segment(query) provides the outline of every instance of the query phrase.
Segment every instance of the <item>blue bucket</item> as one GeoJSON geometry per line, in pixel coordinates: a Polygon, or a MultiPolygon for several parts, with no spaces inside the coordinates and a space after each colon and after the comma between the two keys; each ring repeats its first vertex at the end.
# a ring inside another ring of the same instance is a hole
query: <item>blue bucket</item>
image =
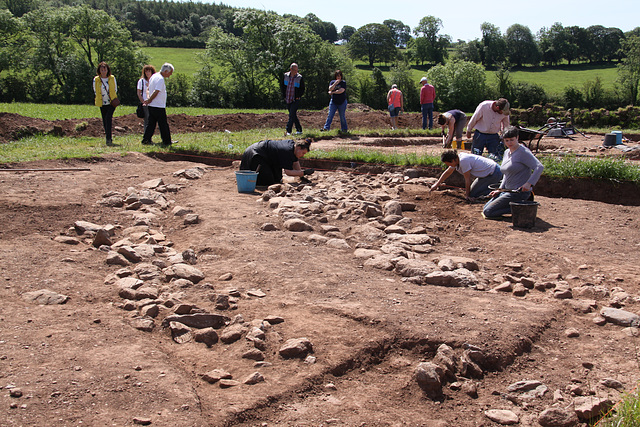
{"type": "Polygon", "coordinates": [[[258,175],[258,172],[253,171],[249,170],[241,170],[235,172],[236,176],[237,186],[239,193],[251,193],[255,191],[256,184],[258,175]]]}
{"type": "Polygon", "coordinates": [[[615,130],[610,133],[614,134],[616,137],[616,145],[621,145],[622,143],[622,131],[619,131],[615,130]]]}

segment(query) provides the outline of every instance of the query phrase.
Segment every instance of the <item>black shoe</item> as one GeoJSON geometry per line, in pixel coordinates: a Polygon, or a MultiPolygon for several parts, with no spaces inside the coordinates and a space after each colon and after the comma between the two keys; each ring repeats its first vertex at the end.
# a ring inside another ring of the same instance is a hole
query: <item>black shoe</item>
{"type": "Polygon", "coordinates": [[[153,145],[153,142],[151,141],[144,140],[140,143],[143,145],[153,145]]]}

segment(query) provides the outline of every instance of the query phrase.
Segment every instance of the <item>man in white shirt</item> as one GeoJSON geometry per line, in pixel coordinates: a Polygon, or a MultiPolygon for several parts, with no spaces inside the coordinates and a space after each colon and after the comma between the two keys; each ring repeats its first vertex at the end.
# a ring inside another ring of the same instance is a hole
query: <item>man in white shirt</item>
{"type": "Polygon", "coordinates": [[[166,90],[165,79],[171,76],[174,70],[173,64],[166,63],[162,65],[160,72],[153,74],[149,80],[149,98],[143,102],[143,106],[149,106],[149,121],[148,125],[145,129],[142,144],[148,145],[152,145],[152,137],[155,131],[156,123],[157,123],[160,131],[162,142],[161,146],[170,146],[172,143],[170,130],[167,119],[166,110],[167,91],[166,90]]]}
{"type": "Polygon", "coordinates": [[[504,150],[500,150],[501,143],[499,133],[510,125],[510,119],[509,115],[510,107],[509,103],[505,98],[501,98],[495,101],[487,100],[479,104],[467,125],[467,140],[471,138],[471,131],[475,128],[472,144],[472,153],[478,155],[482,155],[485,145],[491,157],[501,158],[504,150]]]}

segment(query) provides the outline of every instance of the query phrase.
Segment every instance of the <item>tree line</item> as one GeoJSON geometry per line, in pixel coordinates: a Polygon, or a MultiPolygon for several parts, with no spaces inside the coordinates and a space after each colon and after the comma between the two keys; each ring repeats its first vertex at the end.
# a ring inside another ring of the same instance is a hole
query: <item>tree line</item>
{"type": "Polygon", "coordinates": [[[411,66],[428,64],[426,73],[438,89],[437,109],[470,108],[486,97],[505,96],[516,106],[526,107],[550,100],[540,86],[512,82],[508,74],[512,66],[535,63],[536,58],[552,65],[564,61],[619,61],[619,81],[616,93],[607,93],[597,79],[582,88],[568,88],[560,101],[573,107],[626,105],[637,102],[638,92],[640,29],[624,34],[620,30],[596,26],[583,29],[555,24],[534,37],[526,26],[512,25],[503,35],[497,27],[487,23],[481,25],[482,39],[452,43],[449,36],[440,34],[443,22],[434,16],[424,16],[414,30],[397,20],[386,20],[381,24],[367,24],[358,29],[346,26],[338,32],[333,24],[321,21],[313,14],[301,17],[249,9],[236,9],[217,4],[118,0],[93,0],[82,5],[66,5],[70,0],[42,3],[37,0],[3,0],[5,8],[0,10],[0,101],[85,103],[93,97],[90,82],[99,61],[108,61],[117,77],[121,99],[130,105],[137,102],[135,87],[141,68],[148,60],[138,46],[162,42],[168,45],[197,43],[205,48],[205,53],[193,58],[202,66],[195,76],[186,76],[178,70],[169,81],[169,105],[180,106],[281,108],[279,81],[291,62],[297,62],[306,81],[305,108],[324,108],[328,102],[327,86],[334,70],[340,67],[347,78],[349,102],[362,102],[374,108],[385,108],[385,95],[391,83],[396,83],[404,93],[409,111],[419,111],[418,86],[411,76],[411,66]],[[374,73],[358,73],[353,60],[366,59],[374,73]],[[484,67],[496,69],[497,86],[486,85],[484,67]],[[377,63],[391,64],[389,80],[373,66],[377,63]],[[337,49],[333,43],[339,39],[347,45],[337,49]]]}

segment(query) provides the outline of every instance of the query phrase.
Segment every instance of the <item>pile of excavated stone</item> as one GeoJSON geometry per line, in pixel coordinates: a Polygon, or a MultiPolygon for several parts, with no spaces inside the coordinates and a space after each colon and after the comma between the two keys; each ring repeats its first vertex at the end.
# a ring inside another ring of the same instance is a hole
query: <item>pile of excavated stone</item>
{"type": "MultiPolygon", "coordinates": [[[[516,263],[506,265],[511,271],[505,274],[488,271],[472,258],[447,255],[440,251],[437,224],[417,224],[404,213],[416,209],[416,204],[400,200],[406,184],[430,186],[436,179],[419,177],[414,171],[408,170],[403,173],[385,173],[375,176],[343,172],[321,173],[315,182],[273,184],[256,200],[271,209],[270,222],[262,223],[261,230],[302,233],[310,243],[349,253],[367,268],[392,271],[405,281],[421,286],[469,287],[479,291],[506,292],[524,298],[533,293],[541,297],[563,300],[580,313],[594,313],[593,321],[599,325],[610,323],[626,327],[629,334],[637,334],[640,316],[622,309],[627,302],[639,300],[618,287],[609,290],[604,284],[588,283],[573,288],[558,274],[540,277],[529,267],[516,263]],[[598,313],[599,301],[606,301],[598,313]]],[[[53,239],[64,244],[91,245],[104,253],[106,263],[115,269],[105,279],[105,283],[114,287],[120,299],[115,305],[132,314],[131,325],[140,330],[150,332],[160,325],[178,345],[193,342],[209,346],[243,342],[251,344],[242,357],[256,362],[256,367],[265,366],[266,330],[286,320],[277,316],[246,321],[241,314],[230,317],[224,314],[238,306],[244,298],[262,298],[267,295],[258,288],[243,292],[231,287],[219,290],[205,281],[205,276],[197,267],[197,255],[191,248],[177,249],[167,237],[152,225],[168,213],[184,218],[184,225],[197,226],[199,216],[167,199],[167,193],[176,192],[205,172],[200,168],[176,171],[173,176],[182,178],[179,184],[165,184],[162,178],[147,181],[122,193],[114,191],[105,194],[98,204],[132,212],[132,223],[129,227],[94,224],[79,220],[64,234],[53,239]],[[189,301],[187,289],[199,283],[202,289],[210,289],[209,300],[214,303],[215,312],[209,312],[189,301]]],[[[484,355],[481,349],[469,345],[459,353],[443,343],[432,361],[420,363],[415,369],[414,378],[426,395],[434,399],[441,398],[444,385],[463,390],[472,397],[476,392],[475,379],[482,378],[484,355]]],[[[608,400],[594,398],[592,390],[573,389],[568,392],[572,399],[558,391],[554,396],[555,404],[540,415],[539,424],[569,426],[597,414],[612,403],[608,400]]],[[[511,385],[505,394],[508,399],[526,406],[527,401],[543,395],[548,388],[535,380],[511,385]]],[[[264,377],[257,371],[241,381],[234,380],[232,374],[221,368],[200,374],[208,383],[217,383],[223,388],[264,381],[264,377]]],[[[313,346],[306,337],[288,340],[279,350],[280,357],[304,359],[308,363],[314,363],[313,346]]],[[[24,296],[38,303],[63,303],[68,299],[43,290],[24,296]]],[[[488,410],[485,416],[501,424],[511,424],[516,416],[512,411],[488,410]]],[[[613,379],[602,379],[603,386],[621,390],[624,386],[613,379]]],[[[230,271],[215,279],[224,283],[234,277],[230,271]]],[[[567,337],[580,336],[580,331],[566,330],[567,337]]]]}

